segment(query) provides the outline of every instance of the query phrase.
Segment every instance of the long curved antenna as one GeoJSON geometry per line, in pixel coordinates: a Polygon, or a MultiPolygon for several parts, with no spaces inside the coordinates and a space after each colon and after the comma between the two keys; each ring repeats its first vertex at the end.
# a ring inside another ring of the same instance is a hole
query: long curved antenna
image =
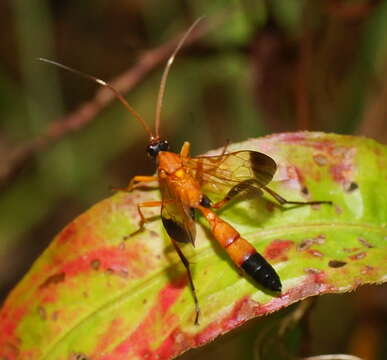
{"type": "Polygon", "coordinates": [[[155,137],[154,136],[150,128],[147,124],[141,117],[129,104],[125,99],[120,92],[111,85],[103,80],[88,74],[72,68],[57,62],[44,58],[37,58],[37,60],[54,65],[68,71],[72,72],[85,78],[93,81],[100,85],[106,87],[112,91],[118,99],[133,116],[140,122],[151,139],[155,137]]]}
{"type": "Polygon", "coordinates": [[[160,86],[158,95],[157,100],[155,114],[155,134],[156,138],[159,138],[160,128],[161,111],[162,107],[165,90],[166,82],[171,66],[174,60],[176,55],[192,31],[197,25],[204,17],[200,17],[194,22],[183,36],[172,54],[168,60],[161,78],[160,86]]]}

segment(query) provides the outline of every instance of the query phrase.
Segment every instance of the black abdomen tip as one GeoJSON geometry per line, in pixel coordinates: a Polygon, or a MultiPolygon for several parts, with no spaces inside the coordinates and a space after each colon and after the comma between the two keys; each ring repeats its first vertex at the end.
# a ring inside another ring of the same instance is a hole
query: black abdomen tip
{"type": "Polygon", "coordinates": [[[264,287],[272,291],[276,291],[280,292],[282,288],[282,284],[278,275],[272,266],[267,262],[265,258],[258,253],[254,253],[243,262],[241,266],[248,275],[252,277],[255,281],[264,287]]]}

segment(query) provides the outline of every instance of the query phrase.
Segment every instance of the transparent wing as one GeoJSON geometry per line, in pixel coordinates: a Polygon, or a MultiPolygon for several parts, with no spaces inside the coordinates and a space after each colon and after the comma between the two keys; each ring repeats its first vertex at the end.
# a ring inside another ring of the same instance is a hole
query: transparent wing
{"type": "Polygon", "coordinates": [[[190,242],[194,245],[196,236],[196,229],[194,219],[194,210],[182,203],[181,199],[176,194],[170,186],[166,183],[161,183],[160,187],[162,195],[162,201],[161,216],[163,224],[169,236],[177,242],[185,243],[190,242]]]}
{"type": "Polygon", "coordinates": [[[184,159],[184,165],[192,175],[200,184],[202,192],[209,196],[212,200],[217,201],[225,197],[233,187],[241,183],[249,184],[249,187],[254,187],[258,189],[266,185],[272,180],[277,168],[275,161],[270,157],[262,153],[253,151],[238,151],[222,155],[214,156],[207,156],[188,158],[184,159]]]}

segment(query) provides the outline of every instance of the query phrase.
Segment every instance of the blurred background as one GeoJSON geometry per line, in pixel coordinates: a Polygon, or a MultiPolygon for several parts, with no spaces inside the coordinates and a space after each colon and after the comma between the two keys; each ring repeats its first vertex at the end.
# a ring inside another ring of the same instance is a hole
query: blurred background
{"type": "MultiPolygon", "coordinates": [[[[174,150],[178,150],[185,139],[191,141],[194,155],[223,145],[229,139],[234,142],[275,132],[310,130],[366,135],[386,144],[387,137],[387,0],[242,0],[238,1],[172,0],[82,0],[43,1],[1,0],[0,8],[0,295],[2,300],[51,240],[68,222],[95,203],[111,194],[110,186],[124,187],[133,175],[153,173],[154,168],[144,151],[148,139],[142,128],[117,101],[111,101],[111,94],[98,88],[94,83],[35,60],[38,56],[52,59],[107,80],[113,80],[117,87],[126,93],[129,103],[152,125],[162,68],[171,49],[171,41],[182,34],[198,16],[206,15],[196,34],[177,57],[168,80],[162,118],[162,132],[170,141],[174,150]]],[[[365,288],[354,294],[322,297],[316,307],[320,310],[312,327],[316,327],[309,353],[351,352],[373,359],[386,359],[386,286],[365,288]]],[[[238,341],[231,343],[229,353],[238,353],[238,341]]],[[[208,358],[219,356],[216,351],[208,351],[208,358]]]]}

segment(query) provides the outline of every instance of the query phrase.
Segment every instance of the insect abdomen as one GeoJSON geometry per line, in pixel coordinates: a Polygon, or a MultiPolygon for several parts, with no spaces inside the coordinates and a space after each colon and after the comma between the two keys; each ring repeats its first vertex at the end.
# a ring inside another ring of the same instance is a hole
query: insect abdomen
{"type": "Polygon", "coordinates": [[[241,266],[247,274],[264,287],[273,291],[281,291],[282,286],[278,275],[272,266],[266,261],[264,257],[256,252],[251,255],[243,262],[241,266]]]}
{"type": "Polygon", "coordinates": [[[221,219],[211,210],[200,206],[199,209],[206,218],[210,225],[212,234],[227,252],[235,264],[242,269],[259,284],[268,289],[274,291],[281,291],[281,282],[278,275],[274,269],[255,249],[247,240],[243,239],[240,235],[232,226],[221,219]]]}

